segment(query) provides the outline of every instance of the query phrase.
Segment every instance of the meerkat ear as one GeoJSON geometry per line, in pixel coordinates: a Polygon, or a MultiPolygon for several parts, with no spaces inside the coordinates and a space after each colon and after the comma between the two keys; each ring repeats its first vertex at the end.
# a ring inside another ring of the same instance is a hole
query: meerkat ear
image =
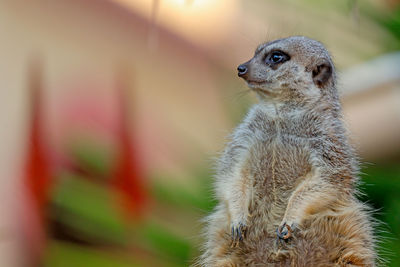
{"type": "Polygon", "coordinates": [[[330,62],[329,62],[325,60],[321,62],[319,62],[313,67],[312,72],[312,77],[314,82],[316,86],[320,88],[324,88],[327,84],[330,79],[332,79],[332,74],[333,70],[330,62]]]}

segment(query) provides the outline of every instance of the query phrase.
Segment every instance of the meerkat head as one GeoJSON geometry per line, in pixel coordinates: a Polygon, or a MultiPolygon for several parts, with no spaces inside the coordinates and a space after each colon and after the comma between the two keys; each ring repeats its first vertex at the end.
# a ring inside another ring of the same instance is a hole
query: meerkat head
{"type": "Polygon", "coordinates": [[[249,87],[255,91],[261,99],[281,102],[308,103],[318,101],[324,95],[336,95],[334,66],[328,52],[320,42],[301,36],[296,36],[269,42],[261,45],[256,49],[254,57],[248,61],[238,66],[238,75],[246,81],[249,87]]]}

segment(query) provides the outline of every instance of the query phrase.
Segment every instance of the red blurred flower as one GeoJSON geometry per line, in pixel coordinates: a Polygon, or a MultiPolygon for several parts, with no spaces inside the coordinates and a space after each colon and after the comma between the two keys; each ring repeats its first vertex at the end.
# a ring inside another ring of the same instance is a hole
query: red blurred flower
{"type": "Polygon", "coordinates": [[[48,160],[47,161],[46,152],[42,130],[42,100],[41,96],[42,92],[42,81],[40,65],[35,62],[31,67],[29,75],[29,89],[31,94],[30,113],[29,119],[30,125],[28,132],[28,139],[26,155],[24,178],[24,187],[25,191],[22,215],[22,224],[24,235],[26,239],[27,250],[31,257],[31,261],[36,262],[40,262],[41,253],[45,244],[45,218],[49,195],[51,172],[48,160]]]}
{"type": "Polygon", "coordinates": [[[122,204],[128,218],[141,216],[145,209],[148,198],[146,189],[143,178],[143,173],[139,159],[138,151],[134,149],[134,141],[131,130],[129,126],[129,112],[127,102],[127,89],[125,76],[119,76],[117,92],[119,93],[119,111],[120,116],[117,139],[117,157],[115,163],[115,170],[113,174],[113,183],[122,196],[122,204]]]}

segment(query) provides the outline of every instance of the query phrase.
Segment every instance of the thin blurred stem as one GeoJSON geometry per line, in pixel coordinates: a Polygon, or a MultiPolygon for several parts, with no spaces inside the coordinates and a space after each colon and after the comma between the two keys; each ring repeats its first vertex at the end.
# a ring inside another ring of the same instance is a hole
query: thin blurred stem
{"type": "Polygon", "coordinates": [[[159,10],[160,2],[160,0],[153,0],[153,3],[151,13],[151,17],[150,28],[148,38],[148,48],[151,50],[153,50],[157,48],[158,41],[157,34],[157,29],[156,22],[159,10]]]}
{"type": "Polygon", "coordinates": [[[353,20],[355,25],[356,25],[357,29],[359,30],[360,23],[359,6],[358,0],[349,0],[349,5],[352,15],[353,20]]]}

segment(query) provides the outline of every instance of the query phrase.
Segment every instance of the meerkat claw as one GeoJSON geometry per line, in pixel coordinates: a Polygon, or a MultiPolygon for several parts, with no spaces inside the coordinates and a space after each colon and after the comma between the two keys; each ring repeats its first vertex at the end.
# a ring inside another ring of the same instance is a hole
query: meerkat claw
{"type": "Polygon", "coordinates": [[[285,222],[280,226],[279,226],[277,230],[277,234],[278,238],[285,240],[287,240],[291,238],[292,236],[293,230],[291,226],[285,222]]]}
{"type": "Polygon", "coordinates": [[[239,223],[238,226],[232,226],[231,228],[232,246],[233,247],[239,246],[237,244],[245,238],[246,227],[247,226],[242,223],[239,223]]]}

